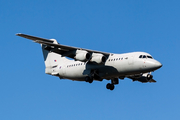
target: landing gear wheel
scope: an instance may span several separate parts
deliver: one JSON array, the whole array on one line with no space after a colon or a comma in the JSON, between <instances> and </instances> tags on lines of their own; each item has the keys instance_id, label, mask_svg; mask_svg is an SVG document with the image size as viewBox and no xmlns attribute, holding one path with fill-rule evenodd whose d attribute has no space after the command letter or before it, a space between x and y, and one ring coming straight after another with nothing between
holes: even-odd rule
<instances>
[{"instance_id":1,"label":"landing gear wheel","mask_svg":"<svg viewBox=\"0 0 180 120\"><path fill-rule=\"evenodd\" d=\"M114 84L112 84L108 83L106 86L107 89L114 90L114 86L115 88Z\"/></svg>"},{"instance_id":2,"label":"landing gear wheel","mask_svg":"<svg viewBox=\"0 0 180 120\"><path fill-rule=\"evenodd\" d=\"M111 84L109 82L106 86L107 89L110 89Z\"/></svg>"},{"instance_id":3,"label":"landing gear wheel","mask_svg":"<svg viewBox=\"0 0 180 120\"><path fill-rule=\"evenodd\" d=\"M93 81L92 77L91 79L90 77L89 83L92 83Z\"/></svg>"},{"instance_id":4,"label":"landing gear wheel","mask_svg":"<svg viewBox=\"0 0 180 120\"><path fill-rule=\"evenodd\" d=\"M115 88L114 84L111 84L110 90L114 90L114 86Z\"/></svg>"},{"instance_id":5,"label":"landing gear wheel","mask_svg":"<svg viewBox=\"0 0 180 120\"><path fill-rule=\"evenodd\" d=\"M85 81L91 83L93 82L93 78L92 78L88 76L86 78L85 76Z\"/></svg>"}]
</instances>

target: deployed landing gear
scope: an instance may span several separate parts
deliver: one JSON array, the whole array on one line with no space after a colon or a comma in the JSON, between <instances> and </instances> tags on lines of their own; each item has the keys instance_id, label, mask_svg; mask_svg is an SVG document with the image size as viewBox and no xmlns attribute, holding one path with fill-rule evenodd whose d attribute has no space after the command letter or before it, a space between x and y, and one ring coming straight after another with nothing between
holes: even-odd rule
<instances>
[{"instance_id":1,"label":"deployed landing gear","mask_svg":"<svg viewBox=\"0 0 180 120\"><path fill-rule=\"evenodd\" d=\"M114 84L111 84L109 82L106 86L107 89L114 90L115 87Z\"/></svg>"},{"instance_id":2,"label":"deployed landing gear","mask_svg":"<svg viewBox=\"0 0 180 120\"><path fill-rule=\"evenodd\" d=\"M91 83L93 82L93 78L88 76L86 78L85 76L85 81Z\"/></svg>"},{"instance_id":3,"label":"deployed landing gear","mask_svg":"<svg viewBox=\"0 0 180 120\"><path fill-rule=\"evenodd\" d=\"M107 89L114 90L115 86L113 85L119 84L119 82L118 78L113 78L112 80L111 78L111 83L108 83L106 86Z\"/></svg>"},{"instance_id":4,"label":"deployed landing gear","mask_svg":"<svg viewBox=\"0 0 180 120\"><path fill-rule=\"evenodd\" d=\"M96 70L91 70L90 75L85 77L85 81L91 83L94 81L92 80L98 80L102 81L102 80L99 76L99 72Z\"/></svg>"}]
</instances>

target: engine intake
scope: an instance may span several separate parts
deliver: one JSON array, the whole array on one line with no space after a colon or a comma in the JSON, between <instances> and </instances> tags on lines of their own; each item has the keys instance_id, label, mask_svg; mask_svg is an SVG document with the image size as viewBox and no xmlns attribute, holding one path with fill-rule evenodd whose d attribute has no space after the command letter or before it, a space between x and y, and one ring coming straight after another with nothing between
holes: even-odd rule
<instances>
[{"instance_id":1,"label":"engine intake","mask_svg":"<svg viewBox=\"0 0 180 120\"><path fill-rule=\"evenodd\" d=\"M154 77L150 74L143 74L141 77L137 78L138 81L143 83L152 82L153 82L152 78Z\"/></svg>"}]
</instances>

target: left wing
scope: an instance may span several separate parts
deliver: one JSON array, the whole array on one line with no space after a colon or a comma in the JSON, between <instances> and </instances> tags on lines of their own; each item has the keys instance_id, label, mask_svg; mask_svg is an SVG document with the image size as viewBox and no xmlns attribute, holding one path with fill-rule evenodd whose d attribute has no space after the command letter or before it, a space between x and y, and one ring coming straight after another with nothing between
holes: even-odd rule
<instances>
[{"instance_id":1,"label":"left wing","mask_svg":"<svg viewBox=\"0 0 180 120\"><path fill-rule=\"evenodd\" d=\"M82 48L75 47L63 45L58 43L57 42L55 39L47 39L33 36L20 33L19 33L15 35L26 38L32 40L37 43L41 44L46 45L46 50L60 54L63 56L69 57L74 59L77 58L77 53L79 57L80 55L82 59L83 53L85 53L87 52L89 54L92 56L102 56L102 55L106 57L107 58L109 57L110 53L104 52L93 50L86 49ZM87 51L85 52L83 51Z\"/></svg>"}]
</instances>

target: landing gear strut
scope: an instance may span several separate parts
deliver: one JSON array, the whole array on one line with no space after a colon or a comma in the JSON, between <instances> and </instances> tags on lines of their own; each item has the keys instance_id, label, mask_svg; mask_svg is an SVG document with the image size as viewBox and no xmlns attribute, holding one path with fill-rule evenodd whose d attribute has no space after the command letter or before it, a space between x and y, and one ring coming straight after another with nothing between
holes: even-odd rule
<instances>
[{"instance_id":1,"label":"landing gear strut","mask_svg":"<svg viewBox=\"0 0 180 120\"><path fill-rule=\"evenodd\" d=\"M101 80L102 82L102 80L99 76L99 72L96 70L91 70L90 75L85 77L85 81L91 83L94 81L92 80Z\"/></svg>"},{"instance_id":2,"label":"landing gear strut","mask_svg":"<svg viewBox=\"0 0 180 120\"><path fill-rule=\"evenodd\" d=\"M118 78L113 78L112 80L111 78L111 83L108 83L106 86L107 89L114 90L115 86L113 85L119 84L119 82Z\"/></svg>"}]
</instances>

